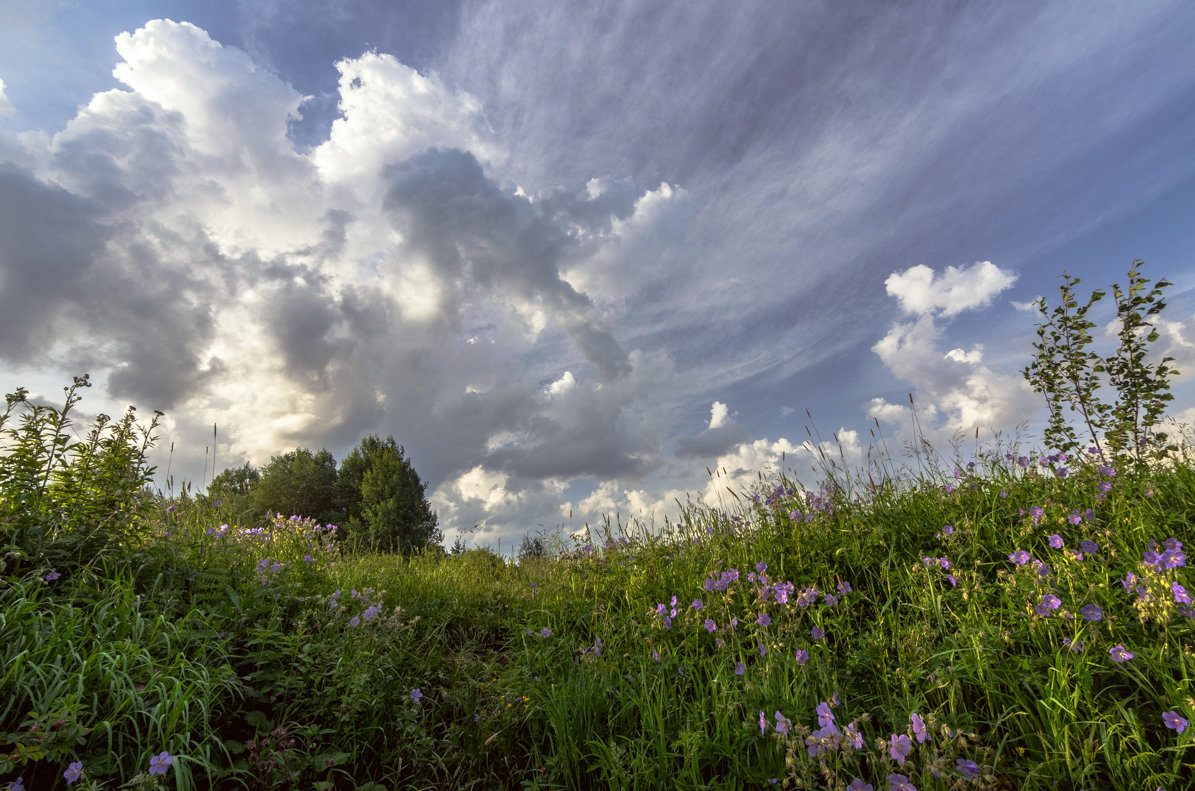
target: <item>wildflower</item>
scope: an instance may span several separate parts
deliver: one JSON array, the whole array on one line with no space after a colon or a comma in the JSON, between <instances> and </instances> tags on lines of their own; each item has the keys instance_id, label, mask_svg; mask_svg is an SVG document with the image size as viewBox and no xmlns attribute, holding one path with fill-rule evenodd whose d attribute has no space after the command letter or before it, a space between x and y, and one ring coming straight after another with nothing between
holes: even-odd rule
<instances>
[{"instance_id":1,"label":"wildflower","mask_svg":"<svg viewBox=\"0 0 1195 791\"><path fill-rule=\"evenodd\" d=\"M53 581L59 579L61 575L58 571L51 571L44 576L45 581Z\"/></svg>"},{"instance_id":2,"label":"wildflower","mask_svg":"<svg viewBox=\"0 0 1195 791\"><path fill-rule=\"evenodd\" d=\"M1063 540L1060 535L1054 534L1049 537L1049 544L1052 548L1059 549L1063 548Z\"/></svg>"},{"instance_id":3,"label":"wildflower","mask_svg":"<svg viewBox=\"0 0 1195 791\"><path fill-rule=\"evenodd\" d=\"M419 702L423 696L423 694L420 688L416 687L411 690L410 694L411 700L415 702Z\"/></svg>"},{"instance_id":4,"label":"wildflower","mask_svg":"<svg viewBox=\"0 0 1195 791\"><path fill-rule=\"evenodd\" d=\"M305 554L303 558L304 562L308 563L312 563L314 562L314 558L309 554Z\"/></svg>"},{"instance_id":5,"label":"wildflower","mask_svg":"<svg viewBox=\"0 0 1195 791\"><path fill-rule=\"evenodd\" d=\"M889 774L887 778L889 785L889 791L917 791L916 787L910 783L909 779L902 774Z\"/></svg>"},{"instance_id":6,"label":"wildflower","mask_svg":"<svg viewBox=\"0 0 1195 791\"><path fill-rule=\"evenodd\" d=\"M1090 540L1085 540L1079 545L1082 552L1088 555L1095 555L1098 551L1098 545L1094 542Z\"/></svg>"},{"instance_id":7,"label":"wildflower","mask_svg":"<svg viewBox=\"0 0 1195 791\"><path fill-rule=\"evenodd\" d=\"M167 770L173 761L173 757L166 751L163 751L157 755L150 758L150 763L149 774L165 774Z\"/></svg>"},{"instance_id":8,"label":"wildflower","mask_svg":"<svg viewBox=\"0 0 1195 791\"><path fill-rule=\"evenodd\" d=\"M791 727L791 720L784 716L777 710L774 715L776 722L775 728L778 733L783 734L787 733Z\"/></svg>"},{"instance_id":9,"label":"wildflower","mask_svg":"<svg viewBox=\"0 0 1195 791\"><path fill-rule=\"evenodd\" d=\"M1164 726L1181 734L1188 726L1188 720L1179 715L1177 712L1172 710L1162 714Z\"/></svg>"},{"instance_id":10,"label":"wildflower","mask_svg":"<svg viewBox=\"0 0 1195 791\"><path fill-rule=\"evenodd\" d=\"M1081 608L1080 612L1087 621L1101 621L1103 614L1102 608L1096 605L1088 604Z\"/></svg>"},{"instance_id":11,"label":"wildflower","mask_svg":"<svg viewBox=\"0 0 1195 791\"><path fill-rule=\"evenodd\" d=\"M360 623L360 617L354 615L350 620L348 624L349 627L357 627Z\"/></svg>"},{"instance_id":12,"label":"wildflower","mask_svg":"<svg viewBox=\"0 0 1195 791\"><path fill-rule=\"evenodd\" d=\"M1085 647L1085 643L1082 641L1076 641L1072 642L1069 638L1063 638L1062 643L1072 651L1076 653L1082 653Z\"/></svg>"},{"instance_id":13,"label":"wildflower","mask_svg":"<svg viewBox=\"0 0 1195 791\"><path fill-rule=\"evenodd\" d=\"M691 608L697 610L701 610L703 607L703 603L701 599L696 599L691 603Z\"/></svg>"},{"instance_id":14,"label":"wildflower","mask_svg":"<svg viewBox=\"0 0 1195 791\"><path fill-rule=\"evenodd\" d=\"M765 713L761 710L759 713L759 717L758 721L760 726L762 736L766 733L766 727L767 723Z\"/></svg>"},{"instance_id":15,"label":"wildflower","mask_svg":"<svg viewBox=\"0 0 1195 791\"><path fill-rule=\"evenodd\" d=\"M808 660L809 656L807 651L803 649L798 649L795 653L795 658L798 663L804 665Z\"/></svg>"},{"instance_id":16,"label":"wildflower","mask_svg":"<svg viewBox=\"0 0 1195 791\"><path fill-rule=\"evenodd\" d=\"M953 574L947 574L947 580L951 583L952 587L957 587L957 580Z\"/></svg>"},{"instance_id":17,"label":"wildflower","mask_svg":"<svg viewBox=\"0 0 1195 791\"><path fill-rule=\"evenodd\" d=\"M1098 491L1105 494L1113 488L1113 484L1109 481L1101 481L1097 483L1097 487Z\"/></svg>"},{"instance_id":18,"label":"wildflower","mask_svg":"<svg viewBox=\"0 0 1195 791\"><path fill-rule=\"evenodd\" d=\"M919 743L923 743L930 737L925 724L921 717L915 712L911 714L911 721L913 730L915 737Z\"/></svg>"},{"instance_id":19,"label":"wildflower","mask_svg":"<svg viewBox=\"0 0 1195 791\"><path fill-rule=\"evenodd\" d=\"M769 615L765 612L759 612L757 618L757 624L764 627L770 625L771 619Z\"/></svg>"},{"instance_id":20,"label":"wildflower","mask_svg":"<svg viewBox=\"0 0 1195 791\"><path fill-rule=\"evenodd\" d=\"M767 564L761 561L756 564L756 571L761 574L765 573L767 569Z\"/></svg>"},{"instance_id":21,"label":"wildflower","mask_svg":"<svg viewBox=\"0 0 1195 791\"><path fill-rule=\"evenodd\" d=\"M1049 593L1042 596L1041 601L1034 607L1039 616L1047 616L1051 611L1059 608L1061 604L1061 600L1053 594Z\"/></svg>"},{"instance_id":22,"label":"wildflower","mask_svg":"<svg viewBox=\"0 0 1195 791\"><path fill-rule=\"evenodd\" d=\"M1113 660L1118 663L1123 663L1128 660L1133 659L1135 655L1130 652L1122 645L1113 646L1108 652Z\"/></svg>"},{"instance_id":23,"label":"wildflower","mask_svg":"<svg viewBox=\"0 0 1195 791\"><path fill-rule=\"evenodd\" d=\"M1033 518L1035 524L1039 522L1042 517L1044 513L1044 509L1039 506L1035 506L1030 508L1030 514Z\"/></svg>"},{"instance_id":24,"label":"wildflower","mask_svg":"<svg viewBox=\"0 0 1195 791\"><path fill-rule=\"evenodd\" d=\"M79 779L82 774L82 762L73 762L68 765L68 769L64 772L63 776L67 783L67 785L71 785Z\"/></svg>"},{"instance_id":25,"label":"wildflower","mask_svg":"<svg viewBox=\"0 0 1195 791\"><path fill-rule=\"evenodd\" d=\"M8 787L8 791L26 791L25 787L23 783L23 777L18 777L17 781L10 782Z\"/></svg>"},{"instance_id":26,"label":"wildflower","mask_svg":"<svg viewBox=\"0 0 1195 791\"><path fill-rule=\"evenodd\" d=\"M1038 575L1042 577L1050 576L1051 570L1049 565L1043 562L1039 561L1035 564L1035 570Z\"/></svg>"},{"instance_id":27,"label":"wildflower","mask_svg":"<svg viewBox=\"0 0 1195 791\"><path fill-rule=\"evenodd\" d=\"M937 559L938 564L942 570L949 570L951 567L950 561L946 557L942 557Z\"/></svg>"},{"instance_id":28,"label":"wildflower","mask_svg":"<svg viewBox=\"0 0 1195 791\"><path fill-rule=\"evenodd\" d=\"M1026 456L1019 456L1017 460L1017 464L1023 468L1028 467L1030 463L1030 459Z\"/></svg>"},{"instance_id":29,"label":"wildflower","mask_svg":"<svg viewBox=\"0 0 1195 791\"><path fill-rule=\"evenodd\" d=\"M765 645L762 642L758 647L759 652L761 657L766 656L767 652Z\"/></svg>"},{"instance_id":30,"label":"wildflower","mask_svg":"<svg viewBox=\"0 0 1195 791\"><path fill-rule=\"evenodd\" d=\"M819 726L823 727L830 723L834 722L834 715L828 702L820 702L815 709L818 718Z\"/></svg>"},{"instance_id":31,"label":"wildflower","mask_svg":"<svg viewBox=\"0 0 1195 791\"><path fill-rule=\"evenodd\" d=\"M657 649L653 649L652 655L653 659L656 663L660 661L660 657L659 653Z\"/></svg>"},{"instance_id":32,"label":"wildflower","mask_svg":"<svg viewBox=\"0 0 1195 791\"><path fill-rule=\"evenodd\" d=\"M861 750L863 746L863 739L862 734L858 731L854 722L846 726L844 730L844 742L857 750Z\"/></svg>"},{"instance_id":33,"label":"wildflower","mask_svg":"<svg viewBox=\"0 0 1195 791\"><path fill-rule=\"evenodd\" d=\"M960 773L969 777L974 778L978 776L981 768L973 760L962 758L956 759L956 768Z\"/></svg>"},{"instance_id":34,"label":"wildflower","mask_svg":"<svg viewBox=\"0 0 1195 791\"><path fill-rule=\"evenodd\" d=\"M374 619L382 609L381 604L374 604L367 608L363 614L363 619L366 621L370 621Z\"/></svg>"},{"instance_id":35,"label":"wildflower","mask_svg":"<svg viewBox=\"0 0 1195 791\"><path fill-rule=\"evenodd\" d=\"M1191 600L1184 586L1175 581L1171 586L1171 590L1174 596L1176 603L1183 604L1190 604Z\"/></svg>"},{"instance_id":36,"label":"wildflower","mask_svg":"<svg viewBox=\"0 0 1195 791\"><path fill-rule=\"evenodd\" d=\"M544 626L540 631L540 637L545 638L550 637L553 633L551 628Z\"/></svg>"},{"instance_id":37,"label":"wildflower","mask_svg":"<svg viewBox=\"0 0 1195 791\"><path fill-rule=\"evenodd\" d=\"M841 580L838 584L837 588L840 594L845 594L851 592L852 589L850 583Z\"/></svg>"},{"instance_id":38,"label":"wildflower","mask_svg":"<svg viewBox=\"0 0 1195 791\"><path fill-rule=\"evenodd\" d=\"M1063 466L1056 469L1055 473L1056 477L1061 478L1065 478L1069 475L1069 470L1067 466Z\"/></svg>"},{"instance_id":39,"label":"wildflower","mask_svg":"<svg viewBox=\"0 0 1195 791\"><path fill-rule=\"evenodd\" d=\"M846 791L874 791L872 784L864 783L862 779L856 776L851 783L846 787Z\"/></svg>"},{"instance_id":40,"label":"wildflower","mask_svg":"<svg viewBox=\"0 0 1195 791\"><path fill-rule=\"evenodd\" d=\"M943 537L952 535L955 529L950 525L945 525L941 531L940 530L939 536Z\"/></svg>"},{"instance_id":41,"label":"wildflower","mask_svg":"<svg viewBox=\"0 0 1195 791\"><path fill-rule=\"evenodd\" d=\"M712 633L717 630L716 623L711 619L706 618L704 622L704 627L708 632Z\"/></svg>"},{"instance_id":42,"label":"wildflower","mask_svg":"<svg viewBox=\"0 0 1195 791\"><path fill-rule=\"evenodd\" d=\"M903 734L893 734L890 738L890 743L889 752L892 758L900 764L904 764L912 750L912 744L908 736Z\"/></svg>"},{"instance_id":43,"label":"wildflower","mask_svg":"<svg viewBox=\"0 0 1195 791\"><path fill-rule=\"evenodd\" d=\"M826 606L831 607L835 606L838 601L837 597L831 594L827 594L822 598Z\"/></svg>"},{"instance_id":44,"label":"wildflower","mask_svg":"<svg viewBox=\"0 0 1195 791\"><path fill-rule=\"evenodd\" d=\"M737 615L731 618L730 626L732 630L737 629L738 624Z\"/></svg>"},{"instance_id":45,"label":"wildflower","mask_svg":"<svg viewBox=\"0 0 1195 791\"><path fill-rule=\"evenodd\" d=\"M1010 561L1018 565L1023 565L1030 560L1030 556L1028 552L1024 550L1018 550L1008 556Z\"/></svg>"},{"instance_id":46,"label":"wildflower","mask_svg":"<svg viewBox=\"0 0 1195 791\"><path fill-rule=\"evenodd\" d=\"M735 673L738 676L743 676L745 672L745 665L740 661L736 662Z\"/></svg>"},{"instance_id":47,"label":"wildflower","mask_svg":"<svg viewBox=\"0 0 1195 791\"><path fill-rule=\"evenodd\" d=\"M822 629L818 626L814 626L811 630L811 637L815 640L820 640L824 638L824 633Z\"/></svg>"}]
</instances>

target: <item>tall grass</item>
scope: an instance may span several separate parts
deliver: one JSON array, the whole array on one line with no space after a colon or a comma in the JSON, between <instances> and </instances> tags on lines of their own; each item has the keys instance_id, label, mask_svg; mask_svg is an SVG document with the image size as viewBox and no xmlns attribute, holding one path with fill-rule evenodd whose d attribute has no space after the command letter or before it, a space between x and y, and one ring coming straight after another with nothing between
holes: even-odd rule
<instances>
[{"instance_id":1,"label":"tall grass","mask_svg":"<svg viewBox=\"0 0 1195 791\"><path fill-rule=\"evenodd\" d=\"M716 509L690 502L680 519L657 530L606 522L557 555L510 564L486 549L404 556L341 554L328 526L281 515L265 529L242 529L213 500L135 497L90 513L82 498L43 495L35 532L6 487L5 578L0 584L0 780L14 787L335 788L1077 788L1184 788L1195 775L1193 591L1184 551L1195 522L1195 470L1187 459L1146 468L1103 453L1032 457L1004 447L939 474L940 460L901 470L884 454L857 476L826 460L821 489L809 492L782 475ZM22 463L46 480L71 481L34 449ZM93 489L128 479L93 477Z\"/></svg>"}]
</instances>

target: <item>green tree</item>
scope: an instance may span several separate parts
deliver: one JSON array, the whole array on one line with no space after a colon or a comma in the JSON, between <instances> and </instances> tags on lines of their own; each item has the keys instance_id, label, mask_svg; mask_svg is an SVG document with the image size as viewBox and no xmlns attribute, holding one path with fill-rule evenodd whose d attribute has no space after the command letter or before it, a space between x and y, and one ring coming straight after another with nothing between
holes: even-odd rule
<instances>
[{"instance_id":1,"label":"green tree","mask_svg":"<svg viewBox=\"0 0 1195 791\"><path fill-rule=\"evenodd\" d=\"M274 456L260 472L260 478L249 490L253 511L259 519L267 512L310 517L326 523L339 521L340 517L336 500L336 485L338 477L335 459L329 451L322 449L314 453L305 447Z\"/></svg>"},{"instance_id":2,"label":"green tree","mask_svg":"<svg viewBox=\"0 0 1195 791\"><path fill-rule=\"evenodd\" d=\"M214 503L218 503L222 513L229 514L240 524L253 523L262 514L255 512L254 490L261 477L261 471L246 462L242 467L227 468L213 478L206 489L207 497Z\"/></svg>"},{"instance_id":3,"label":"green tree","mask_svg":"<svg viewBox=\"0 0 1195 791\"><path fill-rule=\"evenodd\" d=\"M371 551L408 553L421 548L440 545L444 536L437 527L438 519L425 497L426 484L422 481L405 454L405 449L397 444L391 435L382 440L375 434L362 439L359 445L346 456L341 465L337 485L337 504L342 514L342 537L351 547Z\"/></svg>"},{"instance_id":4,"label":"green tree","mask_svg":"<svg viewBox=\"0 0 1195 791\"><path fill-rule=\"evenodd\" d=\"M1161 456L1175 449L1164 432L1154 430L1163 418L1166 403L1172 400L1169 378L1178 374L1169 356L1154 364L1148 361L1149 346L1160 337L1150 320L1165 308L1161 291L1172 284L1162 279L1150 290L1145 289L1150 281L1140 275L1141 260L1134 260L1128 273L1127 289L1114 284L1118 346L1112 354L1104 357L1091 350L1096 323L1087 317L1088 311L1106 295L1098 289L1081 305L1074 291L1081 281L1063 272L1059 304L1049 311L1045 298L1037 300L1041 319L1038 325L1034 359L1022 372L1035 391L1043 394L1050 414L1044 438L1048 445L1067 452L1081 448L1081 440L1069 420L1069 414L1077 415L1094 447L1118 455L1127 453L1140 462ZM1117 392L1115 403L1107 404L1098 392L1105 383Z\"/></svg>"}]
</instances>

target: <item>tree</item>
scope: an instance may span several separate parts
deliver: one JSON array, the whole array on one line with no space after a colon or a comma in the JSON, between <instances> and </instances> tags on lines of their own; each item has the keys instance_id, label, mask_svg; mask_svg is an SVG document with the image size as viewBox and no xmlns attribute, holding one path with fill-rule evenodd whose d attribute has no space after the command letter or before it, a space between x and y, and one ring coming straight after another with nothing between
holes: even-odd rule
<instances>
[{"instance_id":1,"label":"tree","mask_svg":"<svg viewBox=\"0 0 1195 791\"><path fill-rule=\"evenodd\" d=\"M227 468L213 478L206 490L207 496L211 501L220 503L220 507L224 513L231 514L238 523L244 524L254 522L261 514L255 512L255 505L253 501L253 491L261 477L261 471L246 462L243 466L235 468Z\"/></svg>"},{"instance_id":2,"label":"tree","mask_svg":"<svg viewBox=\"0 0 1195 791\"><path fill-rule=\"evenodd\" d=\"M409 553L418 549L441 544L444 537L437 527L438 519L425 497L426 484L422 481L404 451L390 435L384 441L374 434L362 439L361 443L342 460L337 483L336 502L343 516L341 525L343 537L351 547L372 551Z\"/></svg>"},{"instance_id":3,"label":"tree","mask_svg":"<svg viewBox=\"0 0 1195 791\"><path fill-rule=\"evenodd\" d=\"M250 489L251 501L256 515L260 517L267 512L310 517L326 523L339 521L340 515L337 509L336 486L338 475L335 460L329 451L322 449L314 453L304 447L284 454L273 456L270 461L260 472L260 478Z\"/></svg>"},{"instance_id":4,"label":"tree","mask_svg":"<svg viewBox=\"0 0 1195 791\"><path fill-rule=\"evenodd\" d=\"M1139 462L1160 457L1176 449L1165 432L1155 430L1164 416L1165 406L1172 398L1169 379L1178 373L1169 356L1155 363L1148 362L1149 346L1160 337L1150 320L1164 310L1163 290L1172 284L1162 279L1147 291L1150 280L1140 275L1141 260L1134 260L1128 273L1128 288L1114 284L1118 348L1106 358L1089 349L1097 324L1086 316L1089 310L1106 295L1104 291L1094 290L1084 305L1079 303L1074 290L1081 281L1063 272L1059 304L1049 311L1044 296L1036 302L1041 318L1037 329L1038 341L1034 343L1035 357L1022 373L1034 390L1044 395L1050 415L1044 437L1048 445L1069 453L1083 446L1068 418L1067 411L1078 416L1094 448L1117 455L1128 454ZM1106 382L1116 391L1115 403L1109 404L1100 398L1099 390Z\"/></svg>"}]
</instances>

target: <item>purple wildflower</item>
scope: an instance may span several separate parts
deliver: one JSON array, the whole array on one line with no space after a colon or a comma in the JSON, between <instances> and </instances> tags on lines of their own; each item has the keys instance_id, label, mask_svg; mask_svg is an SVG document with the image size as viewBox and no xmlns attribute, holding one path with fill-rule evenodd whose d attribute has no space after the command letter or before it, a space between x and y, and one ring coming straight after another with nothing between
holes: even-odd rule
<instances>
[{"instance_id":1,"label":"purple wildflower","mask_svg":"<svg viewBox=\"0 0 1195 791\"><path fill-rule=\"evenodd\" d=\"M712 633L717 630L716 623L711 619L707 618L704 622L704 627L708 632Z\"/></svg>"},{"instance_id":2,"label":"purple wildflower","mask_svg":"<svg viewBox=\"0 0 1195 791\"><path fill-rule=\"evenodd\" d=\"M952 535L955 529L950 525L945 525L941 531L939 535L943 537Z\"/></svg>"},{"instance_id":3,"label":"purple wildflower","mask_svg":"<svg viewBox=\"0 0 1195 791\"><path fill-rule=\"evenodd\" d=\"M1171 586L1171 590L1174 596L1176 603L1183 604L1191 604L1191 599L1184 586L1175 581Z\"/></svg>"},{"instance_id":4,"label":"purple wildflower","mask_svg":"<svg viewBox=\"0 0 1195 791\"><path fill-rule=\"evenodd\" d=\"M765 573L767 569L767 564L761 561L755 566L757 572L761 574Z\"/></svg>"},{"instance_id":5,"label":"purple wildflower","mask_svg":"<svg viewBox=\"0 0 1195 791\"><path fill-rule=\"evenodd\" d=\"M1188 720L1179 715L1177 711L1166 711L1162 716L1165 727L1174 730L1181 734L1188 726Z\"/></svg>"},{"instance_id":6,"label":"purple wildflower","mask_svg":"<svg viewBox=\"0 0 1195 791\"><path fill-rule=\"evenodd\" d=\"M67 785L71 785L79 779L82 774L82 762L73 762L68 765L68 769L64 772L63 776L67 783Z\"/></svg>"},{"instance_id":7,"label":"purple wildflower","mask_svg":"<svg viewBox=\"0 0 1195 791\"><path fill-rule=\"evenodd\" d=\"M762 642L758 647L759 652L761 657L766 656L767 652L765 645Z\"/></svg>"},{"instance_id":8,"label":"purple wildflower","mask_svg":"<svg viewBox=\"0 0 1195 791\"><path fill-rule=\"evenodd\" d=\"M831 607L835 606L838 602L837 597L832 594L827 594L822 598L826 606Z\"/></svg>"},{"instance_id":9,"label":"purple wildflower","mask_svg":"<svg viewBox=\"0 0 1195 791\"><path fill-rule=\"evenodd\" d=\"M703 603L701 599L696 599L691 603L691 608L697 610L701 610L703 607Z\"/></svg>"},{"instance_id":10,"label":"purple wildflower","mask_svg":"<svg viewBox=\"0 0 1195 791\"><path fill-rule=\"evenodd\" d=\"M890 738L889 752L892 758L900 764L904 764L912 750L912 744L908 736L903 734L893 734Z\"/></svg>"},{"instance_id":11,"label":"purple wildflower","mask_svg":"<svg viewBox=\"0 0 1195 791\"><path fill-rule=\"evenodd\" d=\"M59 579L62 575L56 571L51 571L44 576L45 581L53 581Z\"/></svg>"},{"instance_id":12,"label":"purple wildflower","mask_svg":"<svg viewBox=\"0 0 1195 791\"><path fill-rule=\"evenodd\" d=\"M1108 652L1113 660L1118 663L1123 663L1134 658L1135 655L1130 652L1122 645L1113 646Z\"/></svg>"},{"instance_id":13,"label":"purple wildflower","mask_svg":"<svg viewBox=\"0 0 1195 791\"><path fill-rule=\"evenodd\" d=\"M653 649L652 656L654 661L659 662L660 660L660 656L658 650L659 649Z\"/></svg>"},{"instance_id":14,"label":"purple wildflower","mask_svg":"<svg viewBox=\"0 0 1195 791\"><path fill-rule=\"evenodd\" d=\"M360 617L356 616L353 616L348 623L348 627L357 627L360 623Z\"/></svg>"},{"instance_id":15,"label":"purple wildflower","mask_svg":"<svg viewBox=\"0 0 1195 791\"><path fill-rule=\"evenodd\" d=\"M1061 600L1051 592L1042 596L1041 600L1035 607L1037 614L1044 617L1048 615L1050 611L1058 609L1061 605Z\"/></svg>"},{"instance_id":16,"label":"purple wildflower","mask_svg":"<svg viewBox=\"0 0 1195 791\"><path fill-rule=\"evenodd\" d=\"M417 687L412 689L410 693L411 700L415 702L419 702L423 696L421 689Z\"/></svg>"},{"instance_id":17,"label":"purple wildflower","mask_svg":"<svg viewBox=\"0 0 1195 791\"><path fill-rule=\"evenodd\" d=\"M1030 556L1028 552L1024 550L1018 550L1008 556L1010 561L1018 565L1024 565L1030 560Z\"/></svg>"},{"instance_id":18,"label":"purple wildflower","mask_svg":"<svg viewBox=\"0 0 1195 791\"><path fill-rule=\"evenodd\" d=\"M1092 604L1088 604L1081 608L1080 607L1080 612L1087 621L1101 621L1103 616L1103 611L1101 607Z\"/></svg>"},{"instance_id":19,"label":"purple wildflower","mask_svg":"<svg viewBox=\"0 0 1195 791\"><path fill-rule=\"evenodd\" d=\"M963 758L956 759L956 769L962 774L973 779L979 775L980 768L976 762L972 760Z\"/></svg>"},{"instance_id":20,"label":"purple wildflower","mask_svg":"<svg viewBox=\"0 0 1195 791\"><path fill-rule=\"evenodd\" d=\"M791 727L791 721L789 718L785 717L778 711L775 711L774 718L776 722L775 728L778 733L783 734L787 733Z\"/></svg>"},{"instance_id":21,"label":"purple wildflower","mask_svg":"<svg viewBox=\"0 0 1195 791\"><path fill-rule=\"evenodd\" d=\"M1054 534L1049 537L1049 544L1052 548L1059 549L1063 548L1063 540L1060 535Z\"/></svg>"},{"instance_id":22,"label":"purple wildflower","mask_svg":"<svg viewBox=\"0 0 1195 791\"><path fill-rule=\"evenodd\" d=\"M887 778L889 785L889 791L917 791L916 787L912 785L908 778L902 774L889 774Z\"/></svg>"},{"instance_id":23,"label":"purple wildflower","mask_svg":"<svg viewBox=\"0 0 1195 791\"><path fill-rule=\"evenodd\" d=\"M795 658L798 663L804 665L808 660L809 656L807 651L803 649L798 649L795 653Z\"/></svg>"},{"instance_id":24,"label":"purple wildflower","mask_svg":"<svg viewBox=\"0 0 1195 791\"><path fill-rule=\"evenodd\" d=\"M739 661L740 662L736 662L735 674L739 676L743 676L745 672L745 666L743 662Z\"/></svg>"},{"instance_id":25,"label":"purple wildflower","mask_svg":"<svg viewBox=\"0 0 1195 791\"><path fill-rule=\"evenodd\" d=\"M930 737L925 724L921 717L915 711L910 718L915 738L919 743L923 743Z\"/></svg>"},{"instance_id":26,"label":"purple wildflower","mask_svg":"<svg viewBox=\"0 0 1195 791\"><path fill-rule=\"evenodd\" d=\"M816 640L820 640L824 638L824 633L822 629L818 626L814 626L811 630L811 635L812 639Z\"/></svg>"},{"instance_id":27,"label":"purple wildflower","mask_svg":"<svg viewBox=\"0 0 1195 791\"><path fill-rule=\"evenodd\" d=\"M838 584L837 589L840 594L845 594L851 592L852 589L850 583L841 580Z\"/></svg>"},{"instance_id":28,"label":"purple wildflower","mask_svg":"<svg viewBox=\"0 0 1195 791\"><path fill-rule=\"evenodd\" d=\"M760 726L761 731L761 735L765 735L766 731L767 722L765 714L762 710L759 713L759 717L758 721Z\"/></svg>"},{"instance_id":29,"label":"purple wildflower","mask_svg":"<svg viewBox=\"0 0 1195 791\"><path fill-rule=\"evenodd\" d=\"M771 624L771 619L769 615L765 612L759 612L757 618L757 625L765 627Z\"/></svg>"},{"instance_id":30,"label":"purple wildflower","mask_svg":"<svg viewBox=\"0 0 1195 791\"><path fill-rule=\"evenodd\" d=\"M167 751L163 751L157 755L150 758L150 763L149 774L157 774L161 775L165 774L170 765L173 763L173 757Z\"/></svg>"},{"instance_id":31,"label":"purple wildflower","mask_svg":"<svg viewBox=\"0 0 1195 791\"><path fill-rule=\"evenodd\" d=\"M540 637L545 638L550 637L553 633L552 628L544 626L540 631Z\"/></svg>"},{"instance_id":32,"label":"purple wildflower","mask_svg":"<svg viewBox=\"0 0 1195 791\"><path fill-rule=\"evenodd\" d=\"M820 702L815 709L818 718L819 726L823 727L828 724L834 722L834 715L828 702Z\"/></svg>"},{"instance_id":33,"label":"purple wildflower","mask_svg":"<svg viewBox=\"0 0 1195 791\"><path fill-rule=\"evenodd\" d=\"M1098 551L1098 545L1094 542L1090 540L1085 540L1079 545L1082 552L1088 555L1095 555Z\"/></svg>"},{"instance_id":34,"label":"purple wildflower","mask_svg":"<svg viewBox=\"0 0 1195 791\"><path fill-rule=\"evenodd\" d=\"M16 781L10 782L7 788L7 791L26 791L23 781L23 777L18 777Z\"/></svg>"},{"instance_id":35,"label":"purple wildflower","mask_svg":"<svg viewBox=\"0 0 1195 791\"><path fill-rule=\"evenodd\" d=\"M855 777L851 783L846 786L846 791L874 791L872 784L865 783L861 778Z\"/></svg>"}]
</instances>

